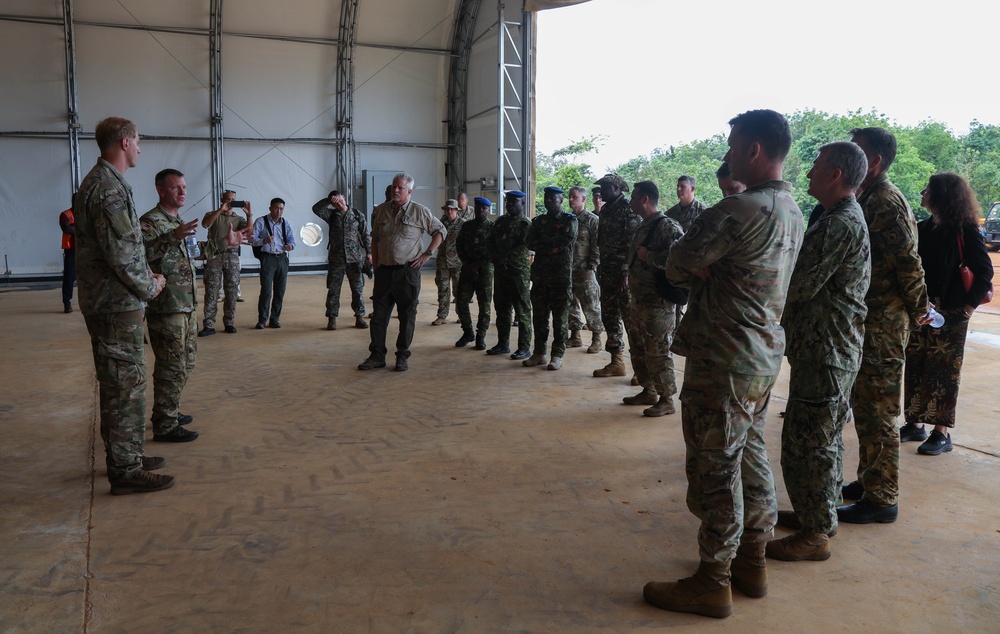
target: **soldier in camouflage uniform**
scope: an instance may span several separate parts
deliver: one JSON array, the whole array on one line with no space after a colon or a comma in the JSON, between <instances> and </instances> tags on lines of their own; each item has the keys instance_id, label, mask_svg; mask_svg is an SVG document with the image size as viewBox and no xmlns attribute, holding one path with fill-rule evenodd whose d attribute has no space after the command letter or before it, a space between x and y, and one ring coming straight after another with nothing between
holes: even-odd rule
<instances>
[{"instance_id":1,"label":"soldier in camouflage uniform","mask_svg":"<svg viewBox=\"0 0 1000 634\"><path fill-rule=\"evenodd\" d=\"M547 213L532 220L526 242L528 249L536 253L531 268L531 298L534 322L534 348L532 356L521 363L528 367L546 365L548 370L558 370L561 366L568 336L568 314L572 299L572 273L574 245L578 231L576 216L562 211L563 189L556 187L546 187L544 191L544 203ZM550 358L545 355L551 314L553 339Z\"/></svg>"},{"instance_id":2,"label":"soldier in camouflage uniform","mask_svg":"<svg viewBox=\"0 0 1000 634\"><path fill-rule=\"evenodd\" d=\"M179 401L196 361L196 314L195 271L184 238L195 234L198 219L185 223L178 215L186 200L186 184L182 173L174 169L164 169L154 179L160 203L140 218L147 260L152 270L166 277L165 291L149 302L146 315L149 339L156 360L153 374L154 398L152 414L155 442L191 442L199 436L197 432L187 430L179 424Z\"/></svg>"},{"instance_id":3,"label":"soldier in camouflage uniform","mask_svg":"<svg viewBox=\"0 0 1000 634\"><path fill-rule=\"evenodd\" d=\"M463 222L472 220L475 216L474 209L469 206L469 200L467 194L464 192L460 192L457 199L458 209L458 216Z\"/></svg>"},{"instance_id":4,"label":"soldier in camouflage uniform","mask_svg":"<svg viewBox=\"0 0 1000 634\"><path fill-rule=\"evenodd\" d=\"M642 181L634 184L630 205L643 219L634 235L628 256L628 281L631 302L629 331L630 353L633 369L643 389L638 395L622 399L626 405L650 405L643 412L644 416L657 417L675 413L672 396L677 392L673 360L670 349L675 328L675 305L657 291L656 273L663 270L672 246L684 233L679 224L656 210L660 192L653 181Z\"/></svg>"},{"instance_id":5,"label":"soldier in camouflage uniform","mask_svg":"<svg viewBox=\"0 0 1000 634\"><path fill-rule=\"evenodd\" d=\"M580 332L586 325L592 332L592 341L587 353L598 353L601 349L601 334L604 330L600 310L600 288L597 283L596 270L600 260L598 241L599 217L585 209L587 193L583 187L571 187L569 198L569 205L578 222L578 231L573 254L573 293L574 297L569 316L570 337L566 347L582 347L583 343Z\"/></svg>"},{"instance_id":6,"label":"soldier in camouflage uniform","mask_svg":"<svg viewBox=\"0 0 1000 634\"><path fill-rule=\"evenodd\" d=\"M146 367L143 343L145 305L164 289L165 278L151 271L147 262L131 188L124 179L124 173L136 164L140 151L135 123L118 117L111 117L100 122L95 129L95 139L100 149L100 158L84 179L74 200L79 302L91 340L97 380L99 384L100 434L105 446L107 473L112 495L156 491L174 486L174 476L149 473L163 466L164 458L144 456Z\"/></svg>"},{"instance_id":7,"label":"soldier in camouflage uniform","mask_svg":"<svg viewBox=\"0 0 1000 634\"><path fill-rule=\"evenodd\" d=\"M227 189L221 196L221 206L216 210L206 215L202 222L203 226L208 229L208 240L206 244L206 260L204 270L205 297L203 329L198 334L199 338L215 334L215 322L218 310L217 305L220 289L224 291L224 308L223 321L226 333L234 334L237 332L234 324L237 299L239 294L240 270L240 248L226 246L225 239L230 231L244 231L252 222L252 213L250 201L244 201L243 211L247 217L238 216L230 206L235 199L235 192Z\"/></svg>"},{"instance_id":8,"label":"soldier in camouflage uniform","mask_svg":"<svg viewBox=\"0 0 1000 634\"><path fill-rule=\"evenodd\" d=\"M485 198L475 197L475 218L462 224L456 243L457 252L462 264L456 308L463 328L463 336L456 342L455 347L462 347L475 340L475 350L486 350L485 338L490 324L491 304L493 293L494 273L488 250L488 240L494 224L488 217L492 208L492 202ZM474 294L478 300L478 317L476 329L473 333L470 306Z\"/></svg>"},{"instance_id":9,"label":"soldier in camouflage uniform","mask_svg":"<svg viewBox=\"0 0 1000 634\"><path fill-rule=\"evenodd\" d=\"M352 296L351 304L355 319L355 327L363 329L369 327L365 319L363 267L372 265L371 246L365 215L355 208L349 207L343 194L334 189L326 198L315 203L312 209L314 214L328 223L330 234L328 245L328 263L326 313L328 319L327 330L336 330L340 306L340 294L345 274L348 278Z\"/></svg>"},{"instance_id":10,"label":"soldier in camouflage uniform","mask_svg":"<svg viewBox=\"0 0 1000 634\"><path fill-rule=\"evenodd\" d=\"M464 220L459 216L459 202L450 198L442 208L444 212L440 219L447 231L447 237L437 251L435 281L437 288L438 306L437 317L430 325L435 326L446 324L449 313L449 305L453 298L457 301L460 276L462 263L456 248L457 238Z\"/></svg>"},{"instance_id":11,"label":"soldier in camouflage uniform","mask_svg":"<svg viewBox=\"0 0 1000 634\"><path fill-rule=\"evenodd\" d=\"M593 214L599 216L604 203L602 196L602 187L592 187Z\"/></svg>"},{"instance_id":12,"label":"soldier in camouflage uniform","mask_svg":"<svg viewBox=\"0 0 1000 634\"><path fill-rule=\"evenodd\" d=\"M695 198L695 178L683 174L678 180L676 190L679 202L665 212L666 217L675 220L682 228L686 232L697 218L706 208L703 202Z\"/></svg>"},{"instance_id":13,"label":"soldier in camouflage uniform","mask_svg":"<svg viewBox=\"0 0 1000 634\"><path fill-rule=\"evenodd\" d=\"M732 196L745 191L746 187L743 183L734 179L728 164L729 163L723 162L715 173L718 185L723 196L724 197Z\"/></svg>"},{"instance_id":14,"label":"soldier in camouflage uniform","mask_svg":"<svg viewBox=\"0 0 1000 634\"><path fill-rule=\"evenodd\" d=\"M631 240L642 219L631 209L624 193L630 190L622 178L615 174L607 174L595 183L600 185L604 203L599 216L598 245L601 258L596 274L600 288L601 316L607 335L606 349L613 357L608 365L593 372L594 377L625 376L626 372L623 355L624 349L624 329L629 320L630 297L626 278L627 270L626 259Z\"/></svg>"},{"instance_id":15,"label":"soldier in camouflage uniform","mask_svg":"<svg viewBox=\"0 0 1000 634\"><path fill-rule=\"evenodd\" d=\"M858 499L857 503L838 508L839 521L851 523L894 522L898 515L899 434L896 427L896 420L900 413L903 361L909 332L929 307L922 266L917 250L915 218L904 196L888 179L887 172L896 156L896 139L890 132L879 128L863 128L851 130L852 139L865 153L868 163L867 176L861 185L858 201L863 209L871 240L872 280L865 301L868 309L862 362L853 386L852 407L859 444L858 480L844 487L844 499Z\"/></svg>"},{"instance_id":16,"label":"soldier in camouflage uniform","mask_svg":"<svg viewBox=\"0 0 1000 634\"><path fill-rule=\"evenodd\" d=\"M511 321L512 310L518 323L518 346L510 358L516 360L527 359L530 353L529 348L532 337L532 308L529 295L529 253L526 240L530 224L524 213L525 193L518 191L508 191L505 196L505 214L496 221L488 241L488 248L494 267L494 297L498 343L487 351L488 356L509 353Z\"/></svg>"},{"instance_id":17,"label":"soldier in camouflage uniform","mask_svg":"<svg viewBox=\"0 0 1000 634\"><path fill-rule=\"evenodd\" d=\"M785 561L824 560L830 557L829 535L837 529L836 509L840 499L840 479L843 442L841 432L848 421L850 392L861 360L866 309L864 301L871 275L870 243L863 213L853 194L867 173L867 162L863 152L853 143L837 142L822 146L809 174L809 191L828 211L806 230L790 283L782 322L787 341L785 354L790 364L789 394L782 432L781 461L783 475L794 512L778 511L778 523L797 530L793 535L767 543L766 555Z\"/></svg>"},{"instance_id":18,"label":"soldier in camouflage uniform","mask_svg":"<svg viewBox=\"0 0 1000 634\"><path fill-rule=\"evenodd\" d=\"M649 582L644 589L644 599L660 608L717 617L727 617L732 611L731 583L748 596L763 597L767 591L765 545L771 538L776 518L775 489L763 435L769 395L779 372L785 345L780 321L794 263L801 245L804 219L792 196L790 183L781 180L784 159L791 146L791 131L783 115L767 109L745 112L730 121L728 161L735 177L749 186L744 193L724 199L701 214L684 237L672 246L666 266L666 278L675 285L692 289L688 309L676 335L671 351L686 357L681 403L688 483L687 504L692 513L702 521L698 536L700 565L696 575L676 582Z\"/></svg>"}]
</instances>

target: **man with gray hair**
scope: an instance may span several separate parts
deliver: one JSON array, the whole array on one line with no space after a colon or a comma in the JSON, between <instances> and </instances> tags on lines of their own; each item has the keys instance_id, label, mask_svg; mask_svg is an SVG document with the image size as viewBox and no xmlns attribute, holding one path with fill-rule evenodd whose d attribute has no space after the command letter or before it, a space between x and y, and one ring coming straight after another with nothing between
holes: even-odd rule
<instances>
[{"instance_id":1,"label":"man with gray hair","mask_svg":"<svg viewBox=\"0 0 1000 634\"><path fill-rule=\"evenodd\" d=\"M705 204L695 198L695 179L688 175L683 175L678 178L676 190L679 202L667 210L664 215L678 222L686 233L694 221L706 208Z\"/></svg>"},{"instance_id":2,"label":"man with gray hair","mask_svg":"<svg viewBox=\"0 0 1000 634\"><path fill-rule=\"evenodd\" d=\"M851 142L836 142L822 146L807 176L809 183L808 191L826 210L805 232L802 246L793 271L782 320L786 336L785 354L790 366L789 394L782 434L781 461L784 479L794 511L778 511L778 524L797 530L793 535L766 543L766 554L771 558L788 561L829 559L831 553L828 536L836 532L843 441L842 431L850 416L849 395L861 362L866 312L865 298L871 279L870 241L864 215L854 195L868 170L864 152Z\"/></svg>"},{"instance_id":3,"label":"man with gray hair","mask_svg":"<svg viewBox=\"0 0 1000 634\"><path fill-rule=\"evenodd\" d=\"M393 307L397 310L399 321L399 332L396 343L396 371L408 370L409 348L413 338L420 287L420 269L430 258L447 235L447 230L428 208L411 200L414 181L407 173L399 173L392 180L391 199L376 207L372 216L372 254L375 267L373 298L374 302L369 357L358 366L358 370L367 371L386 366L386 334ZM431 237L430 245L424 250L423 239L426 235Z\"/></svg>"}]
</instances>

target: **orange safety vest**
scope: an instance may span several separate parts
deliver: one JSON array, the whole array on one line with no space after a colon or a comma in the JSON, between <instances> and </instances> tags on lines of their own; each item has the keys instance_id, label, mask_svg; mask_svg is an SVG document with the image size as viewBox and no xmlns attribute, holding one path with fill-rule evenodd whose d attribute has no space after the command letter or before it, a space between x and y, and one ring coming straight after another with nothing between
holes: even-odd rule
<instances>
[{"instance_id":1,"label":"orange safety vest","mask_svg":"<svg viewBox=\"0 0 1000 634\"><path fill-rule=\"evenodd\" d=\"M75 248L75 234L63 233L62 238L62 249L71 249ZM72 209L68 209L61 214L66 215L70 225L75 225L75 219Z\"/></svg>"}]
</instances>

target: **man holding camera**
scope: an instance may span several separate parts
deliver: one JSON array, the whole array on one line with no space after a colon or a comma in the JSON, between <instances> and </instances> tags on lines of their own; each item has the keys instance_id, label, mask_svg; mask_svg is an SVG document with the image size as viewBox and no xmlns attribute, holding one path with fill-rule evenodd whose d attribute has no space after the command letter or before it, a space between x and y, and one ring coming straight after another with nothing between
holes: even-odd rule
<instances>
[{"instance_id":1,"label":"man holding camera","mask_svg":"<svg viewBox=\"0 0 1000 634\"><path fill-rule=\"evenodd\" d=\"M215 322L218 310L217 304L220 288L224 290L224 309L223 320L225 332L232 334L237 332L234 324L236 304L238 298L241 267L239 246L230 246L226 244L226 236L231 232L240 232L247 228L252 221L251 201L235 201L235 191L227 190L221 196L221 206L216 210L206 215L201 225L209 230L206 246L206 263L204 269L205 299L203 328L198 334L199 338L215 334ZM247 217L237 216L235 212L237 208L241 208Z\"/></svg>"},{"instance_id":2,"label":"man holding camera","mask_svg":"<svg viewBox=\"0 0 1000 634\"><path fill-rule=\"evenodd\" d=\"M365 216L359 210L349 207L343 194L335 190L312 206L312 212L329 225L327 293L326 304L327 330L336 330L340 306L340 294L345 273L349 280L352 299L351 304L355 317L355 328L367 328L363 298L364 286L363 270L367 269L370 276L372 263L371 246Z\"/></svg>"}]
</instances>

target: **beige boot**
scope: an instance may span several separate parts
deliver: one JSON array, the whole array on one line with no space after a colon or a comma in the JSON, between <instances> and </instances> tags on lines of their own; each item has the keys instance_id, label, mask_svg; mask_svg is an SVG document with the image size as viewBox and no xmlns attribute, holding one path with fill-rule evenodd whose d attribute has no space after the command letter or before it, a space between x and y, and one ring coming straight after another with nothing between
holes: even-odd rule
<instances>
[{"instance_id":1,"label":"beige boot","mask_svg":"<svg viewBox=\"0 0 1000 634\"><path fill-rule=\"evenodd\" d=\"M532 354L529 358L522 361L522 365L526 367L531 367L543 365L547 365L549 363L549 359L547 355L543 354Z\"/></svg>"},{"instance_id":2,"label":"beige boot","mask_svg":"<svg viewBox=\"0 0 1000 634\"><path fill-rule=\"evenodd\" d=\"M799 561L803 560L822 561L829 559L831 555L828 535L802 531L798 531L787 537L768 542L766 546L766 555L771 558L784 561Z\"/></svg>"},{"instance_id":3,"label":"beige boot","mask_svg":"<svg viewBox=\"0 0 1000 634\"><path fill-rule=\"evenodd\" d=\"M748 597L755 598L761 598L767 596L768 586L765 553L765 543L741 543L737 551L736 557L731 561L731 585Z\"/></svg>"},{"instance_id":4,"label":"beige boot","mask_svg":"<svg viewBox=\"0 0 1000 634\"><path fill-rule=\"evenodd\" d=\"M563 358L557 356L553 356L547 366L547 370L553 371L561 369Z\"/></svg>"},{"instance_id":5,"label":"beige boot","mask_svg":"<svg viewBox=\"0 0 1000 634\"><path fill-rule=\"evenodd\" d=\"M678 612L694 613L715 618L722 618L730 616L732 612L732 594L730 584L729 563L706 562L702 561L695 575L675 582L650 582L645 585L643 592L644 599L649 603L662 609Z\"/></svg>"},{"instance_id":6,"label":"beige boot","mask_svg":"<svg viewBox=\"0 0 1000 634\"><path fill-rule=\"evenodd\" d=\"M590 354L595 354L600 352L602 348L600 333L596 332L592 334L592 342L588 348L586 352Z\"/></svg>"},{"instance_id":7,"label":"beige boot","mask_svg":"<svg viewBox=\"0 0 1000 634\"><path fill-rule=\"evenodd\" d=\"M649 417L657 417L677 413L671 397L661 396L653 406L643 410L643 415Z\"/></svg>"},{"instance_id":8,"label":"beige boot","mask_svg":"<svg viewBox=\"0 0 1000 634\"><path fill-rule=\"evenodd\" d=\"M575 348L582 347L583 344L579 329L571 331L571 335L567 341L566 346L568 348Z\"/></svg>"},{"instance_id":9,"label":"beige boot","mask_svg":"<svg viewBox=\"0 0 1000 634\"><path fill-rule=\"evenodd\" d=\"M608 365L603 368L599 369L593 371L593 376L598 377L626 376L626 369L624 364L622 352L620 351L613 351L611 354L612 358Z\"/></svg>"},{"instance_id":10,"label":"beige boot","mask_svg":"<svg viewBox=\"0 0 1000 634\"><path fill-rule=\"evenodd\" d=\"M643 391L636 395L623 398L623 403L627 405L653 405L657 403L658 399L658 395L656 391L649 388L644 388Z\"/></svg>"}]
</instances>

